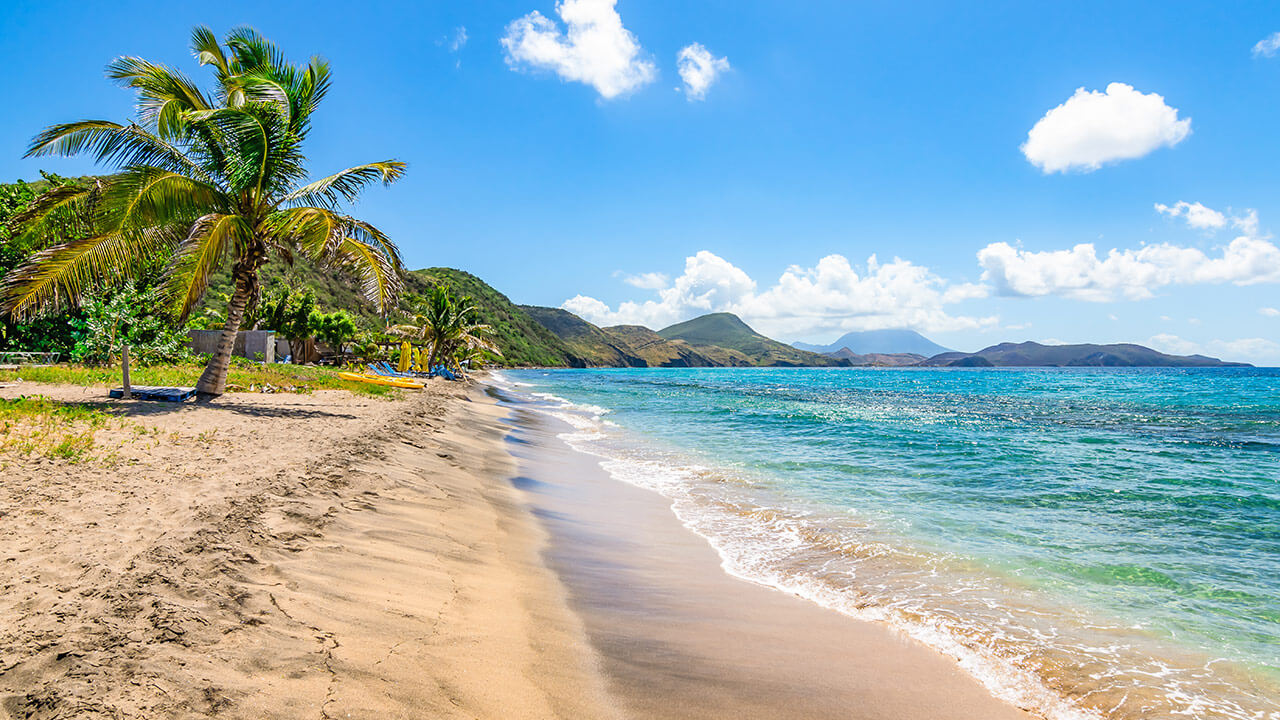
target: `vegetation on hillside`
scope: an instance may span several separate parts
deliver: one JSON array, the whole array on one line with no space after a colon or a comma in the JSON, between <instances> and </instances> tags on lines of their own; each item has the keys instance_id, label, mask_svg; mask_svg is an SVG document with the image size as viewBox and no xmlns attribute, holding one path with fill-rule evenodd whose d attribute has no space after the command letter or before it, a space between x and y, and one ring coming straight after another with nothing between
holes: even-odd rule
<instances>
[{"instance_id":1,"label":"vegetation on hillside","mask_svg":"<svg viewBox=\"0 0 1280 720\"><path fill-rule=\"evenodd\" d=\"M487 355L501 357L502 353L492 340L494 329L478 320L479 312L468 296L457 297L441 284L430 288L427 295L419 304L409 324L391 326L390 331L394 334L424 342L428 346L426 368L433 371L438 365L465 374L465 366L481 360Z\"/></svg>"},{"instance_id":2,"label":"vegetation on hillside","mask_svg":"<svg viewBox=\"0 0 1280 720\"><path fill-rule=\"evenodd\" d=\"M682 340L697 348L714 347L741 353L747 357L752 365L767 366L832 366L846 364L839 360L816 353L798 349L763 336L752 329L736 316L728 313L712 313L660 330L659 335L670 340Z\"/></svg>"},{"instance_id":3,"label":"vegetation on hillside","mask_svg":"<svg viewBox=\"0 0 1280 720\"><path fill-rule=\"evenodd\" d=\"M443 286L455 295L469 297L476 309L477 320L493 328L493 341L502 353L502 357L494 361L506 366L561 366L580 367L586 365L585 361L570 350L563 341L496 290L472 274L460 270L436 267L406 273L406 291L425 295L432 286Z\"/></svg>"},{"instance_id":4,"label":"vegetation on hillside","mask_svg":"<svg viewBox=\"0 0 1280 720\"><path fill-rule=\"evenodd\" d=\"M588 366L621 367L644 367L649 364L632 350L626 342L613 337L607 330L598 327L563 309L521 305L520 309L560 339L573 354L583 360L582 364Z\"/></svg>"}]
</instances>

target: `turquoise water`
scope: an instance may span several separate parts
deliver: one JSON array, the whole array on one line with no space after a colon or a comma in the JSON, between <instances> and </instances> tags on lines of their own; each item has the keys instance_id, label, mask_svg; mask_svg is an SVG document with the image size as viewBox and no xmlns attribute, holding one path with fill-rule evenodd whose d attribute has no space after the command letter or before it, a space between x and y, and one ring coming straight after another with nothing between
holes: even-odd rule
<instances>
[{"instance_id":1,"label":"turquoise water","mask_svg":"<svg viewBox=\"0 0 1280 720\"><path fill-rule=\"evenodd\" d=\"M504 372L495 382L573 425L565 437L576 448L598 455L614 476L671 496L677 516L718 548L728 572L794 593L854 616L883 621L951 655L998 694L1049 717L1280 717L1280 371L1268 369L838 369L649 369Z\"/></svg>"}]
</instances>

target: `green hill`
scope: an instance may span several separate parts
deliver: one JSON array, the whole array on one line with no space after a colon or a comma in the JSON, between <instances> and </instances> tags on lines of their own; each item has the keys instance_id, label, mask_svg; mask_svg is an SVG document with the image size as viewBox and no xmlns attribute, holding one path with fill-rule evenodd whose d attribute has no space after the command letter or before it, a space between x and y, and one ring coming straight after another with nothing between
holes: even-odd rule
<instances>
[{"instance_id":1,"label":"green hill","mask_svg":"<svg viewBox=\"0 0 1280 720\"><path fill-rule=\"evenodd\" d=\"M427 268L407 273L405 292L421 295L435 285L443 285L453 294L470 296L482 321L494 328L497 344L503 353L502 364L510 366L556 366L583 367L591 364L587 358L575 352L562 340L501 293L477 277L464 271L448 268Z\"/></svg>"},{"instance_id":2,"label":"green hill","mask_svg":"<svg viewBox=\"0 0 1280 720\"><path fill-rule=\"evenodd\" d=\"M669 340L683 340L700 352L705 347L719 348L740 353L748 358L749 364L759 366L835 366L848 364L838 359L799 349L771 339L756 332L735 315L728 313L714 313L695 318L658 331L658 335Z\"/></svg>"},{"instance_id":3,"label":"green hill","mask_svg":"<svg viewBox=\"0 0 1280 720\"><path fill-rule=\"evenodd\" d=\"M646 367L648 363L633 353L625 342L620 343L606 331L563 309L534 306L517 306L523 311L558 338L563 344L587 366L608 367Z\"/></svg>"},{"instance_id":4,"label":"green hill","mask_svg":"<svg viewBox=\"0 0 1280 720\"><path fill-rule=\"evenodd\" d=\"M523 310L549 330L588 366L621 367L740 367L763 366L827 366L848 365L847 361L796 349L758 334L734 315L723 313L704 316L657 332L643 326L623 325L601 328L563 309L527 306L520 306Z\"/></svg>"},{"instance_id":5,"label":"green hill","mask_svg":"<svg viewBox=\"0 0 1280 720\"><path fill-rule=\"evenodd\" d=\"M731 357L728 351L718 352L700 352L681 340L668 340L647 327L632 325L621 325L602 328L605 332L617 342L629 348L632 353L640 357L651 367L694 367L719 366L749 363L745 357L739 358Z\"/></svg>"}]
</instances>

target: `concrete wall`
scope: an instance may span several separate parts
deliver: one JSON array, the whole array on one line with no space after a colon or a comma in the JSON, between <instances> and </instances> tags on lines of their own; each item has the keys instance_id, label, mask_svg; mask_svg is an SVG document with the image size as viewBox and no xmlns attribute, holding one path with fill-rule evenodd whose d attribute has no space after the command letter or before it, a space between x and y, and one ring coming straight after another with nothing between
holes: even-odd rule
<instances>
[{"instance_id":1,"label":"concrete wall","mask_svg":"<svg viewBox=\"0 0 1280 720\"><path fill-rule=\"evenodd\" d=\"M264 362L275 362L276 354L275 331L239 331L237 335L232 355L253 359L259 354ZM221 330L190 330L188 346L195 353L211 354L215 351L221 334Z\"/></svg>"}]
</instances>

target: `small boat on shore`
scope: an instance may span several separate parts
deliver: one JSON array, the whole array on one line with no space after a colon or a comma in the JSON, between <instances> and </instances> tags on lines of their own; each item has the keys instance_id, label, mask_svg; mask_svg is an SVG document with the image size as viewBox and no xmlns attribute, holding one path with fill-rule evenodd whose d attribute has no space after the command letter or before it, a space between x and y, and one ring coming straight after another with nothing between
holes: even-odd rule
<instances>
[{"instance_id":1,"label":"small boat on shore","mask_svg":"<svg viewBox=\"0 0 1280 720\"><path fill-rule=\"evenodd\" d=\"M398 378L376 375L364 374L348 372L338 372L340 378L348 380L400 388L411 389L424 389L424 383L422 382L403 378Z\"/></svg>"}]
</instances>

